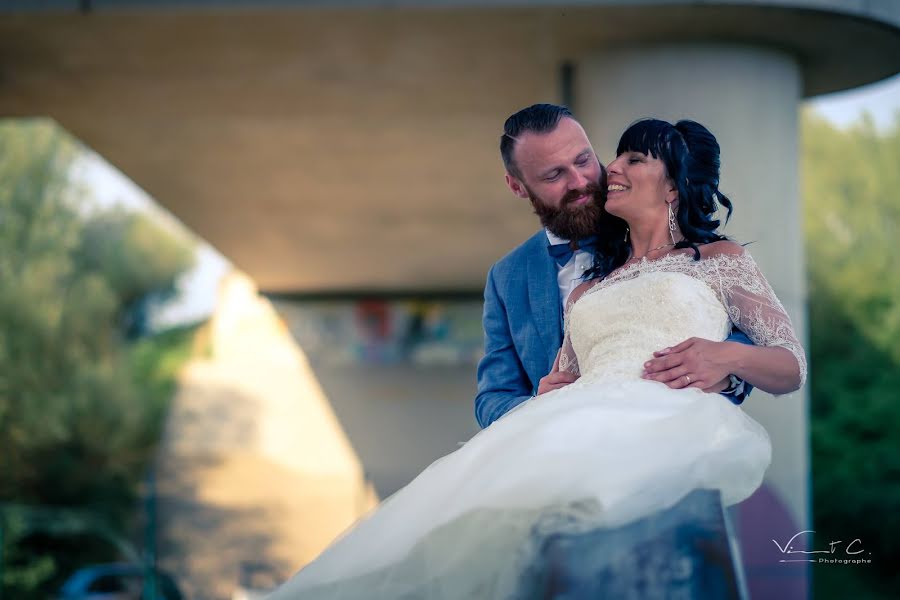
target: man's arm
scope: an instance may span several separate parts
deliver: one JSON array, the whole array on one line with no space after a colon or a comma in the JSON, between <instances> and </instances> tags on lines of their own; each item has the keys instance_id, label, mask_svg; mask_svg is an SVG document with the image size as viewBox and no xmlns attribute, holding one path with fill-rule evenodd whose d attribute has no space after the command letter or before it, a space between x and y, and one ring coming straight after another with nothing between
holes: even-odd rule
<instances>
[{"instance_id":1,"label":"man's arm","mask_svg":"<svg viewBox=\"0 0 900 600\"><path fill-rule=\"evenodd\" d=\"M515 348L510 330L506 309L497 292L492 268L488 275L484 293L483 325L485 338L485 354L479 363L477 371L478 391L475 400L475 418L483 429L516 406L532 397L532 386Z\"/></svg>"},{"instance_id":2,"label":"man's arm","mask_svg":"<svg viewBox=\"0 0 900 600\"><path fill-rule=\"evenodd\" d=\"M570 372L560 371L559 367L560 359L562 352L562 347L558 352L550 373L540 379L536 395L541 395L569 385L578 379L579 375Z\"/></svg>"},{"instance_id":3,"label":"man's arm","mask_svg":"<svg viewBox=\"0 0 900 600\"><path fill-rule=\"evenodd\" d=\"M730 378L729 386L721 393L735 404L740 404L749 396L753 389L752 385L734 374L730 374ZM754 346L753 342L739 329L734 328L726 341L737 342L750 346Z\"/></svg>"}]
</instances>

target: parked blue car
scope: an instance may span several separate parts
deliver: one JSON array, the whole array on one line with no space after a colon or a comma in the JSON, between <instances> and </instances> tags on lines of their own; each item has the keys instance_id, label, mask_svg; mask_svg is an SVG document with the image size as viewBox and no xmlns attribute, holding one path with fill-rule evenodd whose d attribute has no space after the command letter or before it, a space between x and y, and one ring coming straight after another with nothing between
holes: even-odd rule
<instances>
[{"instance_id":1,"label":"parked blue car","mask_svg":"<svg viewBox=\"0 0 900 600\"><path fill-rule=\"evenodd\" d=\"M112 563L87 566L78 570L61 586L58 600L153 600L144 595L146 569L143 565L127 563ZM158 570L156 574L156 600L185 600L174 580L169 574Z\"/></svg>"}]
</instances>

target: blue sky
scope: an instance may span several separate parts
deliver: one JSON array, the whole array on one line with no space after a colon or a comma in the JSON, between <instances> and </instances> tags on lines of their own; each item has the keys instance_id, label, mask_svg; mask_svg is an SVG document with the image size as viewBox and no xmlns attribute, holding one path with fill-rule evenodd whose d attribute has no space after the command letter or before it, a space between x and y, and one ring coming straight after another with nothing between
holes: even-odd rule
<instances>
[{"instance_id":1,"label":"blue sky","mask_svg":"<svg viewBox=\"0 0 900 600\"><path fill-rule=\"evenodd\" d=\"M864 110L871 113L877 126L883 129L889 127L893 122L895 114L900 110L900 75L896 75L884 81L847 91L824 95L811 100L806 103L834 123L843 127L856 121Z\"/></svg>"}]
</instances>

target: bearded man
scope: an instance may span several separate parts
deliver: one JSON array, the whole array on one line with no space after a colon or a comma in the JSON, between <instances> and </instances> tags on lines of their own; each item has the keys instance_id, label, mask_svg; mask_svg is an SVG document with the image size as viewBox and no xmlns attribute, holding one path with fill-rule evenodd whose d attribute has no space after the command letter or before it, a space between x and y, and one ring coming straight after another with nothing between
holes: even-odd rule
<instances>
[{"instance_id":1,"label":"bearded man","mask_svg":"<svg viewBox=\"0 0 900 600\"><path fill-rule=\"evenodd\" d=\"M537 395L568 385L577 379L577 375L552 368L563 338L563 311L568 296L592 267L596 225L606 193L606 174L583 128L566 107L549 104L536 104L514 113L505 122L500 147L508 187L517 197L529 200L543 228L492 266L488 274L484 294L483 324L485 335L485 353L477 368L478 390L475 402L475 415L480 427L486 427L518 405ZM679 345L650 360L653 378L666 383L670 365L688 360L698 363L704 360L688 345ZM738 404L750 393L751 387L732 375L707 391L719 391ZM728 341L751 342L742 332L735 330Z\"/></svg>"}]
</instances>

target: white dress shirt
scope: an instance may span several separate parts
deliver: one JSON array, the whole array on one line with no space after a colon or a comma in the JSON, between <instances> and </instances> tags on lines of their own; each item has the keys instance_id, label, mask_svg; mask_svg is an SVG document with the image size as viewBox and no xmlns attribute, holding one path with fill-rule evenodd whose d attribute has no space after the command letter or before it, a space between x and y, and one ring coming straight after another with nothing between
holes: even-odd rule
<instances>
[{"instance_id":1,"label":"white dress shirt","mask_svg":"<svg viewBox=\"0 0 900 600\"><path fill-rule=\"evenodd\" d=\"M557 278L559 289L559 297L564 312L566 302L572 291L583 281L582 277L585 271L589 270L593 264L593 254L583 250L579 249L574 252L572 257L566 264L561 267L556 263L557 273ZM569 241L555 235L549 231L545 229L548 240L551 245L565 243Z\"/></svg>"}]
</instances>

